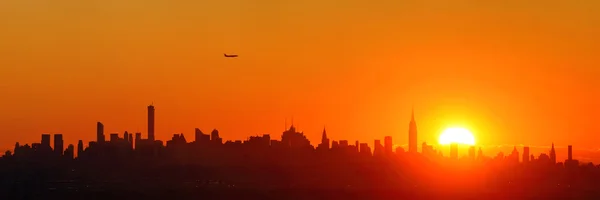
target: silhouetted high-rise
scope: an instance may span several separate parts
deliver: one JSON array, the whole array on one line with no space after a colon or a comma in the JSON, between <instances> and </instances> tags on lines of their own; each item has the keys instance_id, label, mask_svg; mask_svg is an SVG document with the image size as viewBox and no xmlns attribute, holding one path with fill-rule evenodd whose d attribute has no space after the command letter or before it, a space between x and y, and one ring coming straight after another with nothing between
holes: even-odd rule
<instances>
[{"instance_id":1,"label":"silhouetted high-rise","mask_svg":"<svg viewBox=\"0 0 600 200\"><path fill-rule=\"evenodd\" d=\"M556 154L554 146L554 143L552 143L552 146L549 154L550 154L549 156L552 163L555 164L556 162Z\"/></svg>"},{"instance_id":2,"label":"silhouetted high-rise","mask_svg":"<svg viewBox=\"0 0 600 200\"><path fill-rule=\"evenodd\" d=\"M133 150L134 147L133 134L129 134L129 138L128 138L130 146Z\"/></svg>"},{"instance_id":3,"label":"silhouetted high-rise","mask_svg":"<svg viewBox=\"0 0 600 200\"><path fill-rule=\"evenodd\" d=\"M219 133L220 132L216 129L214 129L211 133L211 141L215 143L222 144L222 138L220 138Z\"/></svg>"},{"instance_id":4,"label":"silhouetted high-rise","mask_svg":"<svg viewBox=\"0 0 600 200\"><path fill-rule=\"evenodd\" d=\"M74 147L71 143L70 146L69 144L66 150L65 149L64 155L66 158L73 159L74 157Z\"/></svg>"},{"instance_id":5,"label":"silhouetted high-rise","mask_svg":"<svg viewBox=\"0 0 600 200\"><path fill-rule=\"evenodd\" d=\"M330 144L329 140L327 136L326 130L324 127L322 135L322 139L321 143L323 146L323 148L328 149L330 148Z\"/></svg>"},{"instance_id":6,"label":"silhouetted high-rise","mask_svg":"<svg viewBox=\"0 0 600 200\"><path fill-rule=\"evenodd\" d=\"M526 163L530 161L530 148L527 146L526 145L523 149L523 160L522 162Z\"/></svg>"},{"instance_id":7,"label":"silhouetted high-rise","mask_svg":"<svg viewBox=\"0 0 600 200\"><path fill-rule=\"evenodd\" d=\"M514 145L513 150L509 156L509 157L514 163L518 163L519 161L519 153L517 149L516 150L516 145L515 147Z\"/></svg>"},{"instance_id":8,"label":"silhouetted high-rise","mask_svg":"<svg viewBox=\"0 0 600 200\"><path fill-rule=\"evenodd\" d=\"M155 140L155 134L154 130L155 122L155 109L153 105L149 105L151 106L148 106L148 140L153 141Z\"/></svg>"},{"instance_id":9,"label":"silhouetted high-rise","mask_svg":"<svg viewBox=\"0 0 600 200\"><path fill-rule=\"evenodd\" d=\"M572 145L568 145L568 159L569 161L573 160L572 157Z\"/></svg>"},{"instance_id":10,"label":"silhouetted high-rise","mask_svg":"<svg viewBox=\"0 0 600 200\"><path fill-rule=\"evenodd\" d=\"M54 152L58 155L62 155L64 150L63 134L54 134Z\"/></svg>"},{"instance_id":11,"label":"silhouetted high-rise","mask_svg":"<svg viewBox=\"0 0 600 200\"><path fill-rule=\"evenodd\" d=\"M102 143L105 142L104 130L104 126L101 122L97 122L97 141L98 143Z\"/></svg>"},{"instance_id":12,"label":"silhouetted high-rise","mask_svg":"<svg viewBox=\"0 0 600 200\"><path fill-rule=\"evenodd\" d=\"M360 143L360 150L359 148L360 153L366 155L370 155L368 156L372 155L371 150L367 143Z\"/></svg>"},{"instance_id":13,"label":"silhouetted high-rise","mask_svg":"<svg viewBox=\"0 0 600 200\"><path fill-rule=\"evenodd\" d=\"M347 140L340 140L339 143L340 147L345 148L349 146L349 144Z\"/></svg>"},{"instance_id":14,"label":"silhouetted high-rise","mask_svg":"<svg viewBox=\"0 0 600 200\"><path fill-rule=\"evenodd\" d=\"M389 155L391 155L393 152L393 148L392 137L390 136L385 136L384 139L384 145L385 153Z\"/></svg>"},{"instance_id":15,"label":"silhouetted high-rise","mask_svg":"<svg viewBox=\"0 0 600 200\"><path fill-rule=\"evenodd\" d=\"M468 153L469 159L474 160L475 160L475 146L470 146L468 150Z\"/></svg>"},{"instance_id":16,"label":"silhouetted high-rise","mask_svg":"<svg viewBox=\"0 0 600 200\"><path fill-rule=\"evenodd\" d=\"M126 130L123 135L123 139L127 142L131 142L129 140L129 134Z\"/></svg>"},{"instance_id":17,"label":"silhouetted high-rise","mask_svg":"<svg viewBox=\"0 0 600 200\"><path fill-rule=\"evenodd\" d=\"M417 151L417 128L414 116L414 110L413 108L411 116L411 120L409 124L409 147L408 151L411 153L416 153Z\"/></svg>"},{"instance_id":18,"label":"silhouetted high-rise","mask_svg":"<svg viewBox=\"0 0 600 200\"><path fill-rule=\"evenodd\" d=\"M51 147L50 145L51 141L50 143L51 139L51 135L49 134L42 134L41 144L42 146Z\"/></svg>"},{"instance_id":19,"label":"silhouetted high-rise","mask_svg":"<svg viewBox=\"0 0 600 200\"><path fill-rule=\"evenodd\" d=\"M110 141L113 142L113 143L118 141L119 137L118 138L118 133L111 133L110 136Z\"/></svg>"},{"instance_id":20,"label":"silhouetted high-rise","mask_svg":"<svg viewBox=\"0 0 600 200\"><path fill-rule=\"evenodd\" d=\"M451 143L450 146L450 157L453 159L458 159L458 144L456 143Z\"/></svg>"},{"instance_id":21,"label":"silhouetted high-rise","mask_svg":"<svg viewBox=\"0 0 600 200\"><path fill-rule=\"evenodd\" d=\"M381 145L381 141L379 140L374 140L374 147L373 152L374 150L373 155L376 156L381 156L383 153L383 146Z\"/></svg>"},{"instance_id":22,"label":"silhouetted high-rise","mask_svg":"<svg viewBox=\"0 0 600 200\"><path fill-rule=\"evenodd\" d=\"M83 141L81 140L78 141L77 150L77 157L80 157L82 154L84 150L83 143Z\"/></svg>"},{"instance_id":23,"label":"silhouetted high-rise","mask_svg":"<svg viewBox=\"0 0 600 200\"><path fill-rule=\"evenodd\" d=\"M134 147L135 149L139 149L140 143L142 139L141 138L141 133L137 132L136 134L135 132L135 142Z\"/></svg>"}]
</instances>

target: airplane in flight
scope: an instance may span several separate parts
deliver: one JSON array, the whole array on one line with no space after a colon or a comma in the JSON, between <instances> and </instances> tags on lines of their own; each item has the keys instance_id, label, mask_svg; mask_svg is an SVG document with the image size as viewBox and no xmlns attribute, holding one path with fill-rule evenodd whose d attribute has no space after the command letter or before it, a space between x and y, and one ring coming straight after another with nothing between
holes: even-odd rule
<instances>
[{"instance_id":1,"label":"airplane in flight","mask_svg":"<svg viewBox=\"0 0 600 200\"><path fill-rule=\"evenodd\" d=\"M230 55L224 54L225 57L238 57L238 55Z\"/></svg>"}]
</instances>

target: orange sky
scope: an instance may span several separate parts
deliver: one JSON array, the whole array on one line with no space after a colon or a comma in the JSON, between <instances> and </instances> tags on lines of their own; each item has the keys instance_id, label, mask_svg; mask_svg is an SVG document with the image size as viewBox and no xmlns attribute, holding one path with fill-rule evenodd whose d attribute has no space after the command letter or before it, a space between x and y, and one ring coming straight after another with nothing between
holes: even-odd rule
<instances>
[{"instance_id":1,"label":"orange sky","mask_svg":"<svg viewBox=\"0 0 600 200\"><path fill-rule=\"evenodd\" d=\"M63 133L67 143L76 144L76 139L95 140L95 122L102 121L107 132L140 131L146 136L146 106L155 102L157 139L167 140L175 133L185 133L188 140L193 140L193 128L198 127L207 132L217 127L225 139L244 139L250 135L270 133L279 139L286 119L293 117L297 126L316 144L325 125L332 139L358 140L371 143L391 134L396 144L406 144L410 108L414 104L420 141L436 142L441 128L449 126L464 126L474 132L478 145L515 144L548 145L553 141L561 145L573 144L577 148L599 148L600 122L600 6L598 1L506 1L391 1L267 0L177 1L141 0L77 1L7 0L0 3L0 148L11 149L16 141L27 143L40 141L40 133ZM222 53L240 54L238 59L224 59Z\"/></svg>"}]
</instances>

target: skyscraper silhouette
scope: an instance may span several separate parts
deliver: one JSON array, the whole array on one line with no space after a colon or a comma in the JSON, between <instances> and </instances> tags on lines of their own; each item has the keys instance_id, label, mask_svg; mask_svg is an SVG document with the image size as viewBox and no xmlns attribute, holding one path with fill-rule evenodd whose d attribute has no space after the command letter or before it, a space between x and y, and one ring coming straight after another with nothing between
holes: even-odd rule
<instances>
[{"instance_id":1,"label":"skyscraper silhouette","mask_svg":"<svg viewBox=\"0 0 600 200\"><path fill-rule=\"evenodd\" d=\"M554 146L554 143L552 143L552 147L549 154L550 154L549 156L552 163L555 164L556 162L556 154Z\"/></svg>"},{"instance_id":2,"label":"skyscraper silhouette","mask_svg":"<svg viewBox=\"0 0 600 200\"><path fill-rule=\"evenodd\" d=\"M516 146L514 146L513 150L510 155L511 156L509 156L512 161L516 163L520 162L519 161L519 153L517 149L516 150Z\"/></svg>"},{"instance_id":3,"label":"skyscraper silhouette","mask_svg":"<svg viewBox=\"0 0 600 200\"><path fill-rule=\"evenodd\" d=\"M383 153L383 146L381 145L381 141L379 140L374 140L374 150L373 155L377 156L381 156Z\"/></svg>"},{"instance_id":4,"label":"skyscraper silhouette","mask_svg":"<svg viewBox=\"0 0 600 200\"><path fill-rule=\"evenodd\" d=\"M128 140L131 148L133 149L134 147L133 134L129 134L129 136Z\"/></svg>"},{"instance_id":5,"label":"skyscraper silhouette","mask_svg":"<svg viewBox=\"0 0 600 200\"><path fill-rule=\"evenodd\" d=\"M118 133L111 133L110 136L110 142L117 142L119 140Z\"/></svg>"},{"instance_id":6,"label":"skyscraper silhouette","mask_svg":"<svg viewBox=\"0 0 600 200\"><path fill-rule=\"evenodd\" d=\"M220 138L219 133L220 132L216 129L213 129L213 131L211 131L211 141L215 143L221 144L222 142L222 138Z\"/></svg>"},{"instance_id":7,"label":"skyscraper silhouette","mask_svg":"<svg viewBox=\"0 0 600 200\"><path fill-rule=\"evenodd\" d=\"M83 150L84 152L83 141L81 140L78 141L77 150L77 157L78 157L82 156Z\"/></svg>"},{"instance_id":8,"label":"skyscraper silhouette","mask_svg":"<svg viewBox=\"0 0 600 200\"><path fill-rule=\"evenodd\" d=\"M54 134L54 150L57 155L63 155L64 148L63 135L61 134Z\"/></svg>"},{"instance_id":9,"label":"skyscraper silhouette","mask_svg":"<svg viewBox=\"0 0 600 200\"><path fill-rule=\"evenodd\" d=\"M572 145L568 145L568 159L569 161L573 160L572 157Z\"/></svg>"},{"instance_id":10,"label":"skyscraper silhouette","mask_svg":"<svg viewBox=\"0 0 600 200\"><path fill-rule=\"evenodd\" d=\"M104 130L104 126L101 122L97 122L97 142L100 143L105 142Z\"/></svg>"},{"instance_id":11,"label":"skyscraper silhouette","mask_svg":"<svg viewBox=\"0 0 600 200\"><path fill-rule=\"evenodd\" d=\"M71 144L69 145L68 146L64 153L64 156L70 159L73 159L74 157L74 145Z\"/></svg>"},{"instance_id":12,"label":"skyscraper silhouette","mask_svg":"<svg viewBox=\"0 0 600 200\"><path fill-rule=\"evenodd\" d=\"M414 117L414 108L413 108L411 116L411 120L409 124L409 152L412 153L416 153L417 151L417 128L416 123Z\"/></svg>"},{"instance_id":13,"label":"skyscraper silhouette","mask_svg":"<svg viewBox=\"0 0 600 200\"><path fill-rule=\"evenodd\" d=\"M142 140L141 137L141 133L137 132L136 134L135 132L135 142L134 147L135 149L139 149L141 140Z\"/></svg>"},{"instance_id":14,"label":"skyscraper silhouette","mask_svg":"<svg viewBox=\"0 0 600 200\"><path fill-rule=\"evenodd\" d=\"M523 161L521 162L525 163L529 162L530 158L530 154L529 152L530 150L528 146L525 146L523 150Z\"/></svg>"},{"instance_id":15,"label":"skyscraper silhouette","mask_svg":"<svg viewBox=\"0 0 600 200\"><path fill-rule=\"evenodd\" d=\"M385 136L384 139L384 149L386 154L391 155L393 152L393 148L392 137L390 136Z\"/></svg>"},{"instance_id":16,"label":"skyscraper silhouette","mask_svg":"<svg viewBox=\"0 0 600 200\"><path fill-rule=\"evenodd\" d=\"M50 134L42 134L42 136L41 145L45 147L51 147L50 144L51 137Z\"/></svg>"},{"instance_id":17,"label":"skyscraper silhouette","mask_svg":"<svg viewBox=\"0 0 600 200\"><path fill-rule=\"evenodd\" d=\"M151 106L148 106L148 140L153 141L155 140L154 129L154 123L155 109L153 105L149 105Z\"/></svg>"},{"instance_id":18,"label":"skyscraper silhouette","mask_svg":"<svg viewBox=\"0 0 600 200\"><path fill-rule=\"evenodd\" d=\"M330 142L327 136L326 130L324 127L322 134L321 144L321 148L326 149L330 149Z\"/></svg>"}]
</instances>

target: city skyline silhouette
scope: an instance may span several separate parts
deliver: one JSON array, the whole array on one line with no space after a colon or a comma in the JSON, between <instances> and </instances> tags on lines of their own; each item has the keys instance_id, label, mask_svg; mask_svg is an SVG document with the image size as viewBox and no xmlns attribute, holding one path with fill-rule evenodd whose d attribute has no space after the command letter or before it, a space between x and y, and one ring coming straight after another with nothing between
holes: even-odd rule
<instances>
[{"instance_id":1,"label":"city skyline silhouette","mask_svg":"<svg viewBox=\"0 0 600 200\"><path fill-rule=\"evenodd\" d=\"M600 172L600 166L574 159L572 146L568 145L568 157L563 162L557 158L554 142L548 152L537 155L531 154L529 146L523 147L521 153L515 145L510 153L501 152L496 155L485 155L480 147L469 146L467 156L459 156L458 143L451 143L449 156L424 141L419 151L416 143L412 142L406 150L399 146L393 146L393 136L386 136L383 140L374 138L373 143L331 139L324 127L319 145L313 146L302 131L297 130L293 123L281 134L281 140L273 139L270 134L251 136L246 140L224 140L216 128L206 134L196 127L193 141L186 139L184 134L174 134L169 141L155 140L156 107L151 105L147 107L147 119L148 131L144 139L141 133L105 133L105 125L98 121L96 125L96 139L85 146L81 139L76 145L64 143L62 134L42 134L40 143L24 144L16 143L13 151L7 151L0 159L0 171L6 178L2 179L2 198L73 198L100 194L95 198L126 198L158 195L163 197L176 195L180 198L204 197L223 198L266 198L281 198L267 190L282 192L286 190L299 191L308 189L318 194L298 193L291 197L305 198L334 193L342 187L352 191L372 191L358 194L370 196L380 189L400 196L423 199L447 197L458 198L489 196L496 198L523 198L527 196L550 197L540 191L552 188L556 190L555 198L565 198L576 194L587 199L600 194L572 192L571 187L578 190L594 187L591 183L599 178L594 172ZM413 141L418 137L417 123L413 111L406 136ZM146 187L157 187L166 183L173 184L171 191L180 191L169 195L169 191L157 190L131 193ZM496 190L525 186L535 191L501 192ZM111 189L115 184L131 182L119 190ZM237 192L252 191L259 196L247 196ZM468 191L472 187L481 188L479 192ZM145 184L131 184L145 178ZM416 187L423 188L412 192L405 192ZM461 179L459 184L452 183L457 178ZM31 177L31 173L42 175ZM108 170L112 168L121 169L116 171ZM427 190L436 191L430 194ZM383 195L384 199L391 196Z\"/></svg>"},{"instance_id":2,"label":"city skyline silhouette","mask_svg":"<svg viewBox=\"0 0 600 200\"><path fill-rule=\"evenodd\" d=\"M416 199L597 199L600 195L600 116L600 0L552 1L489 0L485 1L406 0L363 1L359 0L199 1L136 0L114 1L62 1L21 0L0 2L0 181L0 199Z\"/></svg>"},{"instance_id":3,"label":"city skyline silhouette","mask_svg":"<svg viewBox=\"0 0 600 200\"><path fill-rule=\"evenodd\" d=\"M459 156L468 156L468 147L473 146L479 148L483 148L489 154L494 155L498 153L510 152L517 147L522 148L527 147L531 149L531 153L536 154L545 153L552 146L532 146L520 143L522 144L513 144L495 145L489 146L477 144L473 145L458 144L461 150L459 152ZM95 140L84 141L84 140L72 138L68 141L76 141L71 145L75 145L80 140L85 144L83 148L88 147L89 142L96 141L111 141L106 135L113 134L121 135L127 133L133 135L134 132L128 131L119 132L115 131L104 133L104 124L100 121L98 121L96 130L97 134ZM439 144L437 139L432 141L418 140L415 136L414 147L414 152L421 152L421 150L423 143L430 145L446 155L450 153L451 146ZM596 150L574 148L575 150L584 155L575 155L576 158L584 162L600 162L600 153ZM155 126L154 123L154 104L151 104L148 108L146 135L147 139L155 140L154 135ZM406 133L410 136L412 130L417 130L416 124L414 107L413 106L409 125ZM252 137L264 134L270 135L272 133L259 133L246 135L245 139L229 139L225 138L225 142L242 142L247 140ZM395 139L391 146L394 150L399 147L406 151L410 151L408 143L404 144L398 144ZM387 135L383 137L393 137L401 140L403 133L397 133L395 134ZM569 156L563 152L558 154L558 159L564 159ZM63 133L45 133L41 135L60 135L62 138ZM561 144L557 149L567 149L567 144ZM317 147L318 143L312 140L309 140L311 145ZM286 126L284 130L288 130L289 125L286 117L285 127ZM14 145L9 149L5 149L5 151L14 151ZM292 117L290 121L291 125L294 126L294 118ZM166 144L166 140L155 139ZM140 134L144 132L136 131L135 134ZM161 138L165 138L164 134L160 134ZM202 129L196 128L192 128L196 131ZM313 133L305 135L308 137L308 135L316 135ZM191 133L186 131L187 135L191 135ZM435 136L439 136L439 134L432 133ZM278 138L275 134L273 138ZM344 140L349 138L339 138ZM375 137L372 141L377 140ZM184 134L183 132L176 134ZM28 143L32 144L36 141ZM371 142L370 146L374 145ZM422 136L427 134L421 134ZM409 136L405 138L411 138ZM332 133L330 129L330 134ZM103 133L103 135L98 134Z\"/></svg>"},{"instance_id":4,"label":"city skyline silhouette","mask_svg":"<svg viewBox=\"0 0 600 200\"><path fill-rule=\"evenodd\" d=\"M415 117L415 112L413 107L407 133L409 141L414 141L407 145L399 145L393 142L393 136L385 136L385 148L391 151L399 150L403 152L416 153L425 153L422 149L426 146L433 148L442 148L435 151L443 155L445 153L452 153L452 144L447 145L437 144L434 142L429 143L425 141L418 143L417 124ZM103 123L99 121L96 127L96 141L89 141L88 145L79 145L79 143L83 144L83 140L79 140L77 148L84 150L94 143L96 144L124 139L127 142L131 143L132 148L134 147L133 132L124 131L123 133L116 132L104 133L105 127ZM154 104L150 104L147 108L147 130L145 139L142 138L142 132L135 132L136 137L134 141L140 141L145 140L158 142L162 145L165 145L179 137L184 138L184 133L175 133L170 141L164 141L155 139L155 109ZM65 150L65 144L63 140L63 134L59 133L55 134L43 133L41 142L36 144L46 145L57 151L62 155ZM311 141L307 139L309 147L317 149L324 142L338 143L340 141L350 141L345 139L337 140L330 140L326 135L326 126L323 130L321 142L315 145ZM216 137L223 143L237 143L246 142L255 137L262 137L258 134L250 135L244 140L224 140L220 137L216 128L211 133L217 131ZM203 133L200 128L194 128L194 139L191 143L195 143L200 140ZM482 146L462 144L457 143L457 149L459 145L463 151L472 148L477 148L481 151ZM293 118L289 127L286 120L284 132L296 129ZM359 144L366 144L366 147L371 149L383 140L375 138L371 147L368 142ZM469 156L470 151L465 153L461 152L455 156ZM59 144L55 141L50 147L52 135L55 140L60 140ZM531 148L527 145L520 145L519 148L528 148L529 154ZM81 151L77 151L77 155L74 151L72 157L78 156ZM15 152L8 149L6 154ZM262 135L271 137L268 132ZM517 148L517 145L512 145L513 150ZM556 148L552 142L551 149ZM594 162L591 160L585 160L585 162ZM505 152L494 152L502 154ZM209 138L215 137L212 134ZM444 151L443 147L449 150ZM300 132L305 137L304 132ZM354 146L358 149L358 144ZM573 145L568 145L570 149ZM32 146L37 143L31 143ZM566 157L571 158L568 154ZM106 137L107 133L110 137ZM121 134L123 138L119 138ZM360 141L356 140L357 144ZM72 144L66 144L71 146Z\"/></svg>"}]
</instances>

